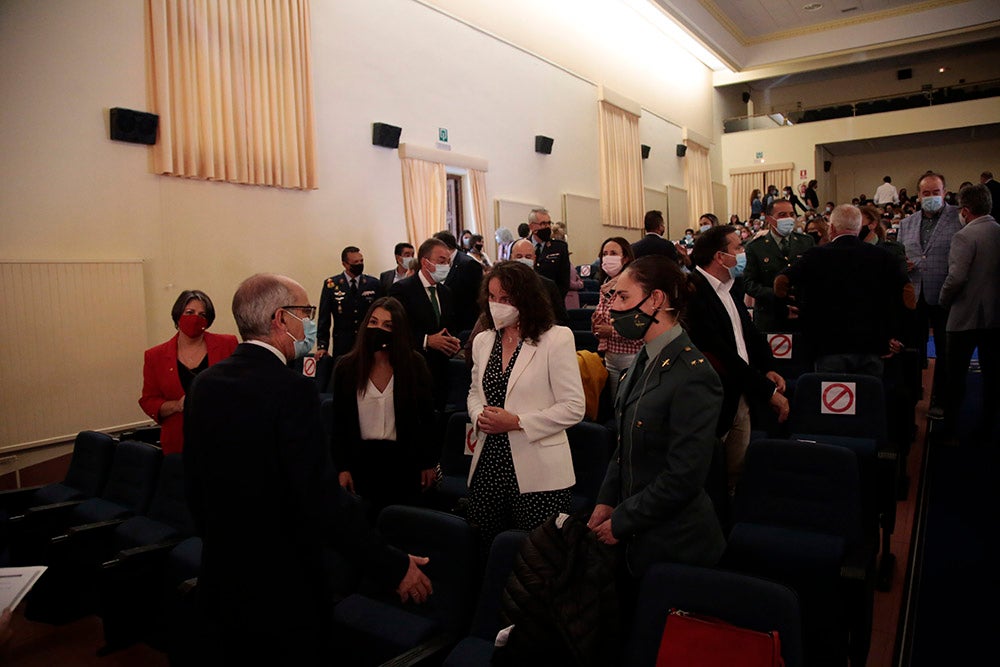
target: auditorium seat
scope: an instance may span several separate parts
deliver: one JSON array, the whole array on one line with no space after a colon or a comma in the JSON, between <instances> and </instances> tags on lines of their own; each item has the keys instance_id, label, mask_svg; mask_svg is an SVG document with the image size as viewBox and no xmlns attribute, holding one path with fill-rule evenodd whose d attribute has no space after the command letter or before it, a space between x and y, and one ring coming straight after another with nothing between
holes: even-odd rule
<instances>
[{"instance_id":1,"label":"auditorium seat","mask_svg":"<svg viewBox=\"0 0 1000 667\"><path fill-rule=\"evenodd\" d=\"M605 476L610 456L614 446L614 434L605 426L591 422L582 421L566 430L571 451L576 482L571 489L572 495L571 512L592 511Z\"/></svg>"}]
</instances>

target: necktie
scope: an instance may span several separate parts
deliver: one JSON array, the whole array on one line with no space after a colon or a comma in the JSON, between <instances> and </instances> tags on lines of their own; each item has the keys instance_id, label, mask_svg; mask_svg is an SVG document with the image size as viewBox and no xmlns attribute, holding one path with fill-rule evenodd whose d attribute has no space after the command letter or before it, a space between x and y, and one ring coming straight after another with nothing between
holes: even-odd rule
<instances>
[{"instance_id":1,"label":"necktie","mask_svg":"<svg viewBox=\"0 0 1000 667\"><path fill-rule=\"evenodd\" d=\"M436 324L440 323L441 314L438 300L436 292L436 285L428 286L429 291L431 304L435 315L435 320Z\"/></svg>"},{"instance_id":2,"label":"necktie","mask_svg":"<svg viewBox=\"0 0 1000 667\"><path fill-rule=\"evenodd\" d=\"M623 388L618 388L623 400L627 399L632 392L643 373L646 364L648 360L648 354L644 345L637 356L634 368L626 377L626 383L624 387L624 393L621 393Z\"/></svg>"},{"instance_id":3,"label":"necktie","mask_svg":"<svg viewBox=\"0 0 1000 667\"><path fill-rule=\"evenodd\" d=\"M352 300L356 300L357 294L357 281L356 277L351 279L350 293Z\"/></svg>"},{"instance_id":4,"label":"necktie","mask_svg":"<svg viewBox=\"0 0 1000 667\"><path fill-rule=\"evenodd\" d=\"M541 243L536 243L535 246L535 251L536 259L541 257L541 255L543 247Z\"/></svg>"},{"instance_id":5,"label":"necktie","mask_svg":"<svg viewBox=\"0 0 1000 667\"><path fill-rule=\"evenodd\" d=\"M787 260L789 251L789 241L787 237L783 237L780 242L780 248L782 253Z\"/></svg>"}]
</instances>

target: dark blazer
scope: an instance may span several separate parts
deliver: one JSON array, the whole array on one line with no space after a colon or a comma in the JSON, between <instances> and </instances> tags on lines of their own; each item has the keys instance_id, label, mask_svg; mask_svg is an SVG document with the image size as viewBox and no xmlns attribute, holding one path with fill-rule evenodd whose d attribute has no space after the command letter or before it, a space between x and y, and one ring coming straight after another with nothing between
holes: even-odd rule
<instances>
[{"instance_id":1,"label":"dark blazer","mask_svg":"<svg viewBox=\"0 0 1000 667\"><path fill-rule=\"evenodd\" d=\"M409 565L406 554L386 546L368 527L358 505L340 488L330 458L321 418L319 400L314 381L290 370L270 349L243 342L229 358L197 375L185 404L185 487L191 513L204 544L198 591L199 604L222 652L253 655L272 664L319 664L333 611L325 560L331 547L391 589L399 584Z\"/></svg>"},{"instance_id":2,"label":"dark blazer","mask_svg":"<svg viewBox=\"0 0 1000 667\"><path fill-rule=\"evenodd\" d=\"M334 357L344 354L352 348L357 331L367 310L374 301L385 293L379 280L370 275L364 274L358 278L357 297L352 297L349 279L342 273L326 279L320 297L317 325L317 349L328 350ZM330 346L330 330L331 318L333 322L333 344Z\"/></svg>"},{"instance_id":3,"label":"dark blazer","mask_svg":"<svg viewBox=\"0 0 1000 667\"><path fill-rule=\"evenodd\" d=\"M561 294L558 286L555 282L544 276L538 275L548 294L551 303L556 324L564 326L568 326L569 319L567 310L565 304L565 298Z\"/></svg>"},{"instance_id":4,"label":"dark blazer","mask_svg":"<svg viewBox=\"0 0 1000 667\"><path fill-rule=\"evenodd\" d=\"M900 338L899 319L903 306L903 289L908 280L897 259L888 251L863 242L853 234L839 236L826 245L810 249L799 261L782 272L798 290L803 330L818 355L849 353L868 353L887 354L890 336Z\"/></svg>"},{"instance_id":5,"label":"dark blazer","mask_svg":"<svg viewBox=\"0 0 1000 667\"><path fill-rule=\"evenodd\" d=\"M393 402L397 439L406 449L410 456L406 461L386 462L386 465L410 466L414 472L434 467L440 458L441 447L434 437L433 407L431 395L423 389L432 383L430 371L423 356L414 351L412 360L415 379L415 387L407 388L394 383ZM353 471L360 458L359 454L362 443L358 410L356 377L344 371L342 364L338 363L334 370L332 382L334 400L333 404L335 429L331 439L331 454L337 471Z\"/></svg>"},{"instance_id":6,"label":"dark blazer","mask_svg":"<svg viewBox=\"0 0 1000 667\"><path fill-rule=\"evenodd\" d=\"M598 503L615 506L611 519L613 536L625 543L628 566L634 576L639 576L655 562L666 561L713 567L725 548L725 540L712 502L704 488L711 464L716 443L715 431L723 398L723 390L719 377L685 332L680 331L676 339L666 345L660 354L648 360L643 373L634 373L638 359L622 377L615 405L615 416L620 437L598 497Z\"/></svg>"},{"instance_id":7,"label":"dark blazer","mask_svg":"<svg viewBox=\"0 0 1000 667\"><path fill-rule=\"evenodd\" d=\"M689 281L696 291L689 301L684 317L684 325L695 345L709 360L722 381L724 396L716 434L721 437L732 427L741 394L746 396L749 402L769 400L777 386L764 375L774 369L773 354L765 336L757 330L742 299L734 296L734 302L739 316L750 363L745 362L738 354L735 333L725 307L712 285L698 270L694 268L689 275Z\"/></svg>"},{"instance_id":8,"label":"dark blazer","mask_svg":"<svg viewBox=\"0 0 1000 667\"><path fill-rule=\"evenodd\" d=\"M446 329L453 335L457 335L453 296L446 284L436 285L441 315L440 321L436 320L431 302L417 273L410 277L395 283L389 291L388 295L397 298L403 306L408 316L414 349L420 352L426 360L434 381L433 393L436 408L443 409L446 401L448 389L448 357L436 350L424 348L424 337Z\"/></svg>"},{"instance_id":9,"label":"dark blazer","mask_svg":"<svg viewBox=\"0 0 1000 667\"><path fill-rule=\"evenodd\" d=\"M815 245L813 239L807 235L793 231L789 236L789 251L787 259L782 253L779 244L775 239L777 235L772 232L753 240L746 245L747 265L743 275L746 293L755 299L753 320L761 332L787 332L800 330L799 324L788 318L788 301L775 296L773 288L774 280L781 271L798 261L807 250Z\"/></svg>"},{"instance_id":10,"label":"dark blazer","mask_svg":"<svg viewBox=\"0 0 1000 667\"><path fill-rule=\"evenodd\" d=\"M650 255L662 255L668 257L676 262L679 258L674 244L669 240L655 233L647 233L643 238L635 242L630 246L636 259L643 256Z\"/></svg>"},{"instance_id":11,"label":"dark blazer","mask_svg":"<svg viewBox=\"0 0 1000 667\"><path fill-rule=\"evenodd\" d=\"M178 359L178 334L168 340L145 351L144 356L142 393L138 403L143 411L161 426L160 445L165 455L180 452L183 448L183 413L178 412L161 421L159 411L164 401L179 400L184 394L177 369ZM227 334L216 334L205 332L204 337L206 343L209 367L229 356L238 345L238 341L235 336Z\"/></svg>"},{"instance_id":12,"label":"dark blazer","mask_svg":"<svg viewBox=\"0 0 1000 667\"><path fill-rule=\"evenodd\" d=\"M387 294L389 290L395 282L395 277L396 269L394 268L380 274L379 278L379 282L382 288L382 293Z\"/></svg>"},{"instance_id":13,"label":"dark blazer","mask_svg":"<svg viewBox=\"0 0 1000 667\"><path fill-rule=\"evenodd\" d=\"M451 291L454 304L455 327L459 330L449 332L455 335L464 330L472 330L479 315L478 301L483 274L483 265L463 252L458 250L455 254L450 272L444 282L445 286Z\"/></svg>"},{"instance_id":14,"label":"dark blazer","mask_svg":"<svg viewBox=\"0 0 1000 667\"><path fill-rule=\"evenodd\" d=\"M570 275L569 277L570 265L568 246L564 240L551 240L542 246L541 252L536 252L536 260L535 264L536 270L539 274L555 282L559 289L561 297L564 299L569 290Z\"/></svg>"},{"instance_id":15,"label":"dark blazer","mask_svg":"<svg viewBox=\"0 0 1000 667\"><path fill-rule=\"evenodd\" d=\"M994 179L991 179L985 183L991 195L992 205L990 216L994 218L994 220L1000 221L1000 182L998 182Z\"/></svg>"}]
</instances>

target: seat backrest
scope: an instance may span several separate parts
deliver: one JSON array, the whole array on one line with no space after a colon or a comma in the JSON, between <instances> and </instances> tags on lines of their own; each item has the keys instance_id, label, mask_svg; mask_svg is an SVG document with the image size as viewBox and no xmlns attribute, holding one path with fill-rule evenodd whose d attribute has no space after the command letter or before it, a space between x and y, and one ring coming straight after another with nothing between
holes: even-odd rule
<instances>
[{"instance_id":1,"label":"seat backrest","mask_svg":"<svg viewBox=\"0 0 1000 667\"><path fill-rule=\"evenodd\" d=\"M598 340L591 330L583 331L577 330L573 332L575 340L575 346L576 350L588 350L594 352L598 352Z\"/></svg>"},{"instance_id":2,"label":"seat backrest","mask_svg":"<svg viewBox=\"0 0 1000 667\"><path fill-rule=\"evenodd\" d=\"M148 444L134 441L123 441L117 445L107 483L101 498L121 506L139 514L145 514L155 491L162 458L162 453L160 449Z\"/></svg>"},{"instance_id":3,"label":"seat backrest","mask_svg":"<svg viewBox=\"0 0 1000 667\"><path fill-rule=\"evenodd\" d=\"M464 359L453 358L448 360L448 372L447 376L448 386L446 405L446 412L466 410L469 391L471 384L471 370Z\"/></svg>"},{"instance_id":4,"label":"seat backrest","mask_svg":"<svg viewBox=\"0 0 1000 667\"><path fill-rule=\"evenodd\" d=\"M321 416L324 429L324 433L326 437L326 442L329 442L332 436L334 427L334 407L332 395L327 395L321 398Z\"/></svg>"},{"instance_id":5,"label":"seat backrest","mask_svg":"<svg viewBox=\"0 0 1000 667\"><path fill-rule=\"evenodd\" d=\"M155 494L152 500L147 514L149 518L166 524L176 529L184 535L193 535L195 531L193 521L189 511L184 489L184 477L183 456L180 452L165 456L162 461Z\"/></svg>"},{"instance_id":6,"label":"seat backrest","mask_svg":"<svg viewBox=\"0 0 1000 667\"><path fill-rule=\"evenodd\" d=\"M874 439L881 450L888 446L887 421L885 399L881 380L875 377L863 375L828 373L804 373L797 380L788 423L789 432L838 435Z\"/></svg>"},{"instance_id":7,"label":"seat backrest","mask_svg":"<svg viewBox=\"0 0 1000 667\"><path fill-rule=\"evenodd\" d=\"M100 495L103 491L109 475L116 448L116 442L111 436L93 431L81 431L76 438L70 464L63 483L79 491L84 497L95 497Z\"/></svg>"},{"instance_id":8,"label":"seat backrest","mask_svg":"<svg viewBox=\"0 0 1000 667\"><path fill-rule=\"evenodd\" d=\"M778 583L739 573L679 564L665 563L652 566L642 579L636 612L626 644L623 667L647 667L655 663L667 615L671 608L716 618L738 626L762 632L778 631L781 644L781 651L786 667L801 667L803 660L800 611L797 596L792 590Z\"/></svg>"},{"instance_id":9,"label":"seat backrest","mask_svg":"<svg viewBox=\"0 0 1000 667\"><path fill-rule=\"evenodd\" d=\"M392 504L381 511L377 521L378 530L390 544L410 554L429 557L429 563L422 569L434 584L434 594L423 604L407 610L433 619L457 636L464 636L469 628L480 583L481 569L479 553L479 540L477 532L464 518L430 509Z\"/></svg>"},{"instance_id":10,"label":"seat backrest","mask_svg":"<svg viewBox=\"0 0 1000 667\"><path fill-rule=\"evenodd\" d=\"M526 531L508 530L497 535L492 544L485 570L484 576L470 633L473 636L492 641L500 628L500 620L501 596L513 567L514 559L527 535Z\"/></svg>"},{"instance_id":11,"label":"seat backrest","mask_svg":"<svg viewBox=\"0 0 1000 667\"><path fill-rule=\"evenodd\" d=\"M440 462L442 474L452 476L467 476L471 465L472 457L464 454L465 449L466 427L469 421L469 416L467 412L462 411L453 413L449 417L446 427Z\"/></svg>"},{"instance_id":12,"label":"seat backrest","mask_svg":"<svg viewBox=\"0 0 1000 667\"><path fill-rule=\"evenodd\" d=\"M591 331L592 317L594 312L594 308L575 308L567 310L569 328L575 331Z\"/></svg>"},{"instance_id":13,"label":"seat backrest","mask_svg":"<svg viewBox=\"0 0 1000 667\"><path fill-rule=\"evenodd\" d=\"M843 447L786 440L765 440L752 441L747 450L744 469L734 497L734 522L766 524L839 536L856 544L862 536L861 501L858 466L853 452Z\"/></svg>"},{"instance_id":14,"label":"seat backrest","mask_svg":"<svg viewBox=\"0 0 1000 667\"><path fill-rule=\"evenodd\" d=\"M603 425L584 421L567 429L576 482L571 490L587 499L591 506L595 503L606 473L611 452L613 448L613 433Z\"/></svg>"}]
</instances>

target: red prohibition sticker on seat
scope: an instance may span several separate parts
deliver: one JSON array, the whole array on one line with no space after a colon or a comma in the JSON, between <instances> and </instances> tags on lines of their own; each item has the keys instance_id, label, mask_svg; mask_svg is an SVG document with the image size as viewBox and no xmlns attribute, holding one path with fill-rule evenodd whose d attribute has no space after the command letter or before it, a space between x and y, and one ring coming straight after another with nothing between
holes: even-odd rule
<instances>
[{"instance_id":1,"label":"red prohibition sticker on seat","mask_svg":"<svg viewBox=\"0 0 1000 667\"><path fill-rule=\"evenodd\" d=\"M821 382L821 414L850 415L856 415L856 382Z\"/></svg>"},{"instance_id":2,"label":"red prohibition sticker on seat","mask_svg":"<svg viewBox=\"0 0 1000 667\"><path fill-rule=\"evenodd\" d=\"M303 357L303 375L307 377L316 377L316 359L313 357Z\"/></svg>"},{"instance_id":3,"label":"red prohibition sticker on seat","mask_svg":"<svg viewBox=\"0 0 1000 667\"><path fill-rule=\"evenodd\" d=\"M767 338L774 358L779 359L792 359L792 334L768 334Z\"/></svg>"}]
</instances>

